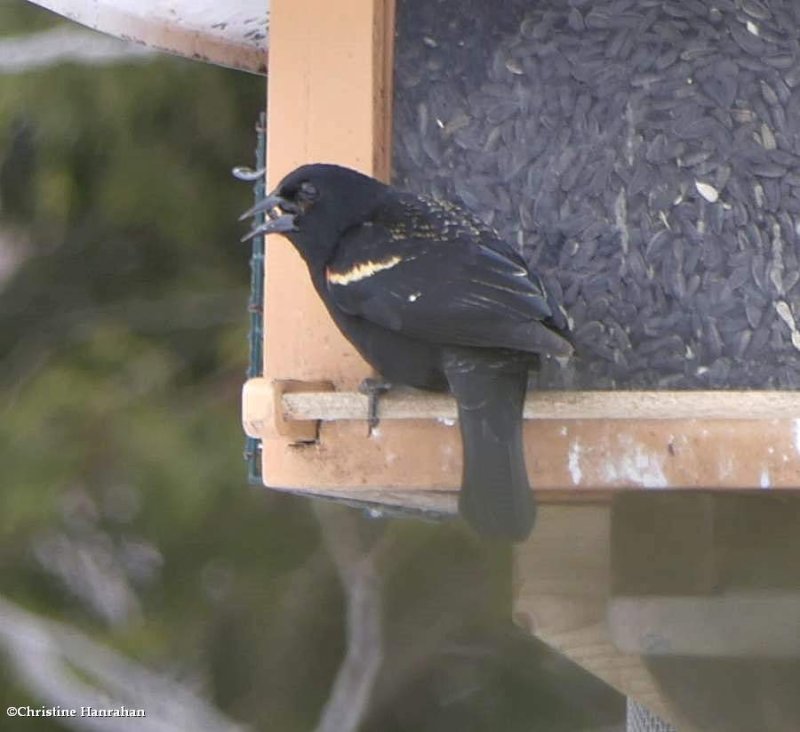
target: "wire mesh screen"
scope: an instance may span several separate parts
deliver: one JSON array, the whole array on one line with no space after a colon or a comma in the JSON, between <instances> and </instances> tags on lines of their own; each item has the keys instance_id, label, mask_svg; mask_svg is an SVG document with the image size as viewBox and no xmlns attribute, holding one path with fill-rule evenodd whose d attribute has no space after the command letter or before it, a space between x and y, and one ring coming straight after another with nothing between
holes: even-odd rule
<instances>
[{"instance_id":1,"label":"wire mesh screen","mask_svg":"<svg viewBox=\"0 0 800 732\"><path fill-rule=\"evenodd\" d=\"M626 732L677 732L676 728L667 723L655 715L646 708L637 702L629 698L627 701L627 721Z\"/></svg>"},{"instance_id":2,"label":"wire mesh screen","mask_svg":"<svg viewBox=\"0 0 800 732\"><path fill-rule=\"evenodd\" d=\"M253 237L250 264L251 271L250 296L248 307L250 317L249 340L249 348L250 354L247 375L248 379L260 376L263 370L263 335L264 253L265 240L263 235ZM234 169L233 174L237 179L253 183L253 191L255 204L265 197L266 139L266 114L262 111L256 125L257 141L255 153L255 168L239 167ZM246 437L244 456L246 462L249 484L261 485L261 439ZM262 224L265 213L261 212L255 221L255 225Z\"/></svg>"}]
</instances>

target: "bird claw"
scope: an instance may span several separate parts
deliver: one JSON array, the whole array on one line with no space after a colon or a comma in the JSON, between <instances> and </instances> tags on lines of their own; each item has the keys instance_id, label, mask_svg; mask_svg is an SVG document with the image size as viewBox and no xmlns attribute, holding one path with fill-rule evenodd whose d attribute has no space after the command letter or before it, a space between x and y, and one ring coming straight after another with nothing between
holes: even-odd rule
<instances>
[{"instance_id":1,"label":"bird claw","mask_svg":"<svg viewBox=\"0 0 800 732\"><path fill-rule=\"evenodd\" d=\"M368 397L368 413L367 417L368 425L368 435L371 436L374 430L379 425L378 410L378 403L379 397L387 392L392 386L390 383L378 378L365 378L358 387L359 392Z\"/></svg>"}]
</instances>

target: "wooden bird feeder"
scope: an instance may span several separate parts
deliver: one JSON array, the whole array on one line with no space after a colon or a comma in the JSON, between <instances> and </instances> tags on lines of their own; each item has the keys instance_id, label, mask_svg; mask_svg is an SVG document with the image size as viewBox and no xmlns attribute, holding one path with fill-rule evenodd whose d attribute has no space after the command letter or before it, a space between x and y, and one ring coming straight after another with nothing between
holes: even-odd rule
<instances>
[{"instance_id":1,"label":"wooden bird feeder","mask_svg":"<svg viewBox=\"0 0 800 732\"><path fill-rule=\"evenodd\" d=\"M624 693L638 699L683 729L800 729L800 715L768 681L780 666L784 685L798 689L800 593L797 573L780 570L789 556L797 558L800 513L794 490L800 486L800 395L791 391L743 390L564 390L531 392L525 408L526 460L542 509L532 539L517 551L518 592L514 615L539 636ZM243 392L243 424L247 435L262 440L262 482L274 489L448 513L454 512L461 460L455 405L448 397L406 391L390 394L380 402L380 427L368 436L366 399L355 388L372 371L336 329L313 290L304 265L287 240L272 235L267 243L263 374L246 382ZM396 7L394 0L271 0L252 0L226 4L195 2L49 2L39 3L98 29L192 56L257 72L268 66L267 190L298 164L333 161L389 181L392 172L393 82ZM767 711L753 726L743 727L726 711L736 697L753 699ZM762 20L742 16L743 37L736 28L733 39L742 46L768 42L758 33ZM507 70L523 79L524 65L512 56L505 61ZM800 60L774 56L774 63L800 68ZM769 12L769 2L749 5L751 12ZM587 23L585 16L569 16L576 29ZM268 37L250 32L253 17ZM709 203L717 190L697 187ZM159 15L154 9L171 5L180 10ZM709 691L699 702L698 686ZM593 22L609 22L600 12Z\"/></svg>"}]
</instances>

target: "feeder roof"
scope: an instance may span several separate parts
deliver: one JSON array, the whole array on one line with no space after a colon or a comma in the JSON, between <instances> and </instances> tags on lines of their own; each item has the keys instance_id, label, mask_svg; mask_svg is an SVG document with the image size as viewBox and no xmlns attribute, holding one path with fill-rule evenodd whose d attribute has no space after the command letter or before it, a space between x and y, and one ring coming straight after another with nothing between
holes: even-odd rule
<instances>
[{"instance_id":1,"label":"feeder roof","mask_svg":"<svg viewBox=\"0 0 800 732\"><path fill-rule=\"evenodd\" d=\"M156 49L195 59L265 75L266 71L269 12L269 0L230 0L226 3L215 0L32 0L37 4L88 27L123 39L137 42Z\"/></svg>"}]
</instances>

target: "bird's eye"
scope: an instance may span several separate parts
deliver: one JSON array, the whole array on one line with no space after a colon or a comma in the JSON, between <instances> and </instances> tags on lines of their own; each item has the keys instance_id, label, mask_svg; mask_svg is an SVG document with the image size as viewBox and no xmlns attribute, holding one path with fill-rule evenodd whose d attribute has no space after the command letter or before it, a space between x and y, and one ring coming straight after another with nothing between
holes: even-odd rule
<instances>
[{"instance_id":1,"label":"bird's eye","mask_svg":"<svg viewBox=\"0 0 800 732\"><path fill-rule=\"evenodd\" d=\"M308 181L305 181L301 183L299 191L300 197L308 201L315 201L318 197L318 192L316 186L312 183Z\"/></svg>"}]
</instances>

